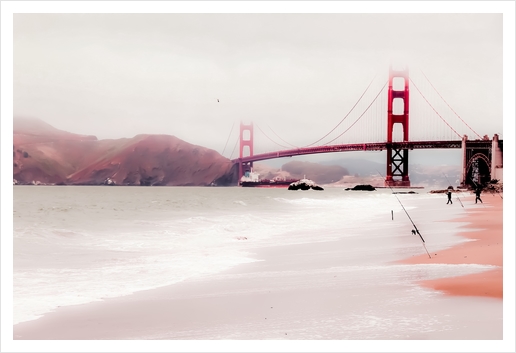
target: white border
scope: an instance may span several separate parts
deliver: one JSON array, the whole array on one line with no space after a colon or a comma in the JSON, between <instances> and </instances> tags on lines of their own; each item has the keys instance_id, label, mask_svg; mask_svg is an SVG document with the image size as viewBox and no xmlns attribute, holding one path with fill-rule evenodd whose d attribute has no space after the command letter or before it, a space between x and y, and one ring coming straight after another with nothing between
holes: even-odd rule
<instances>
[{"instance_id":1,"label":"white border","mask_svg":"<svg viewBox=\"0 0 516 353\"><path fill-rule=\"evenodd\" d=\"M421 351L421 344L413 341L211 341L171 341L163 342L133 341L32 341L12 341L12 232L13 196L10 171L12 163L11 147L12 143L13 85L12 61L13 13L232 13L428 13L504 13L504 126L505 178L508 182L504 186L506 190L504 203L504 309L506 314L511 313L512 317L504 316L504 341L452 341L424 341L424 351L453 351L486 352L490 351L515 352L514 333L514 269L514 185L510 183L514 180L514 122L515 114L514 105L515 25L514 21L515 7L514 1L323 1L237 1L152 1L148 2L78 1L31 1L11 2L1 1L1 131L2 135L1 144L2 157L1 162L1 209L2 213L1 232L1 256L2 260L1 275L1 351L18 352L70 352L115 351L134 352L179 350L183 351L240 352L286 351L307 352L327 351L332 352L350 350L358 352L366 351L403 352Z\"/></svg>"}]
</instances>

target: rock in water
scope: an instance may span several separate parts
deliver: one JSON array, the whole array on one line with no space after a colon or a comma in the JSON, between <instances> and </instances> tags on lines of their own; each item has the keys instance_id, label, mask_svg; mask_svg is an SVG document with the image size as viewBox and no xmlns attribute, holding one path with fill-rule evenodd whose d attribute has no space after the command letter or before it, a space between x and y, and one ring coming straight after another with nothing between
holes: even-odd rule
<instances>
[{"instance_id":1,"label":"rock in water","mask_svg":"<svg viewBox=\"0 0 516 353\"><path fill-rule=\"evenodd\" d=\"M288 188L288 190L307 190L311 189L316 190L325 190L320 186L315 184L315 182L311 180L307 179L302 179L298 181L290 184Z\"/></svg>"},{"instance_id":2,"label":"rock in water","mask_svg":"<svg viewBox=\"0 0 516 353\"><path fill-rule=\"evenodd\" d=\"M349 190L358 191L356 190L363 191L374 191L377 189L372 186L372 185L367 184L365 185L356 185L355 187L351 188L347 188L344 190Z\"/></svg>"}]
</instances>

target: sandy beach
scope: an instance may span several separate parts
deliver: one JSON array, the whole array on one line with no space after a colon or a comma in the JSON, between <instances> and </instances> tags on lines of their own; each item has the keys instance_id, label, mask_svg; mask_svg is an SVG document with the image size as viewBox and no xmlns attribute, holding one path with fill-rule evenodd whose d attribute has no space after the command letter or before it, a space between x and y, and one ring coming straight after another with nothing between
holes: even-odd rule
<instances>
[{"instance_id":1,"label":"sandy beach","mask_svg":"<svg viewBox=\"0 0 516 353\"><path fill-rule=\"evenodd\" d=\"M298 351L357 349L352 342L361 339L361 348L378 349L380 340L395 341L400 350L405 343L417 351L417 342L424 339L426 349L439 349L438 340L502 340L502 334L503 263L502 244L502 198L484 195L484 204L475 205L471 196L462 199L466 206L465 215L453 220L467 225L461 226L460 235L471 240L448 249L431 252L431 260L426 253L391 262L404 270L387 284L381 282L371 291L376 279L369 274L378 272L378 280L386 275L382 269L369 265L368 283L362 283L360 267L351 272L342 267L343 254L362 249L344 249L341 241L291 245L256 250L257 262L240 265L217 275L93 303L61 308L36 320L14 325L13 339L24 347L31 347L31 340L172 340L183 350L232 351L225 343L237 344L236 351L249 350L249 343L258 342L250 350L281 349L285 347ZM421 264L474 264L499 266L495 269L458 277L415 281L405 278L412 265L419 272ZM400 287L412 294L403 301L398 298ZM266 348L264 339L278 344ZM420 295L430 299L421 305ZM362 307L365 312L354 311L353 307ZM349 287L353 285L353 294L348 296ZM130 349L137 349L137 344L130 344ZM443 208L440 199L436 207ZM206 345L206 340L218 341Z\"/></svg>"},{"instance_id":2,"label":"sandy beach","mask_svg":"<svg viewBox=\"0 0 516 353\"><path fill-rule=\"evenodd\" d=\"M490 271L458 277L432 280L419 282L421 285L441 291L451 295L468 296L483 296L503 299L503 200L498 194L492 195L486 193L483 197L484 203L474 204L474 196L469 196L463 199L473 204L466 209L467 216L454 221L459 222L465 222L469 224L464 226L460 234L472 240L461 244L449 249L442 250L437 253L432 254L430 259L426 254L412 257L401 261L401 263L414 264L442 263L451 264L486 264L500 267Z\"/></svg>"}]
</instances>

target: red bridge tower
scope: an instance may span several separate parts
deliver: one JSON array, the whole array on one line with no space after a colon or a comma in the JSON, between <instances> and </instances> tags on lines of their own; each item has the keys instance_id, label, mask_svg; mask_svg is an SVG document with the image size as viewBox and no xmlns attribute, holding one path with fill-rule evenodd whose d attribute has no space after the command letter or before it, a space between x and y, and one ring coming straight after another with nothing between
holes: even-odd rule
<instances>
[{"instance_id":1,"label":"red bridge tower","mask_svg":"<svg viewBox=\"0 0 516 353\"><path fill-rule=\"evenodd\" d=\"M248 156L253 156L253 123L245 124L242 122L240 122L240 149L239 158L241 159ZM239 161L239 169L238 184L245 172L252 170L253 164L252 162L248 162L244 163ZM244 157L244 147L248 147L248 154ZM246 130L248 133L245 134Z\"/></svg>"},{"instance_id":2,"label":"red bridge tower","mask_svg":"<svg viewBox=\"0 0 516 353\"><path fill-rule=\"evenodd\" d=\"M408 174L408 149L393 149L388 144L393 142L393 130L394 124L401 124L403 129L403 142L409 141L409 78L408 69L398 70L393 70L391 65L389 69L388 108L387 141L387 168L386 173L385 186L389 186L410 187L410 182ZM393 104L396 108L396 114L393 113ZM393 81L396 85L393 90ZM400 84L402 79L404 85ZM400 114L400 108L402 108L402 113ZM398 88L405 87L401 90Z\"/></svg>"}]
</instances>

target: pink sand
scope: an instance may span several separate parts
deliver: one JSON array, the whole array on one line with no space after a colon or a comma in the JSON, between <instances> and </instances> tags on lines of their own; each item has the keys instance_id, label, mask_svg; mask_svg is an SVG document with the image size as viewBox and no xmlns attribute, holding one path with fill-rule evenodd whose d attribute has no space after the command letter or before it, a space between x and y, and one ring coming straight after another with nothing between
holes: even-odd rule
<instances>
[{"instance_id":1,"label":"pink sand","mask_svg":"<svg viewBox=\"0 0 516 353\"><path fill-rule=\"evenodd\" d=\"M465 276L424 281L420 282L421 285L441 291L451 295L470 296L483 296L503 299L503 201L499 194L493 195L485 194L483 198L484 204L477 203L474 208L466 207L467 217L454 220L458 222L468 222L461 235L475 240L458 245L454 247L431 254L432 258L425 255L415 256L401 261L401 263L412 264L442 263L449 264L483 264L500 266L500 269Z\"/></svg>"}]
</instances>

